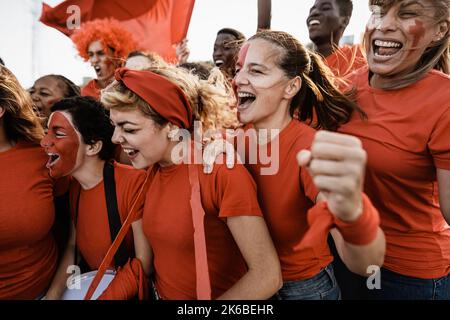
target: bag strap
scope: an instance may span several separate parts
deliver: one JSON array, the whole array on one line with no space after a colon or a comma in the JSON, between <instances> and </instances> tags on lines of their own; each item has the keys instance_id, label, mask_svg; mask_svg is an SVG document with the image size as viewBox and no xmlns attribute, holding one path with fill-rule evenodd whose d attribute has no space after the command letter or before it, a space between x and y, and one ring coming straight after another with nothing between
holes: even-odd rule
<instances>
[{"instance_id":1,"label":"bag strap","mask_svg":"<svg viewBox=\"0 0 450 320\"><path fill-rule=\"evenodd\" d=\"M106 161L103 169L104 181L103 179L104 186L107 209L109 226L111 239L111 244L115 240L122 226L121 222L118 208L116 188L114 172L114 165L110 162ZM125 247L125 243L123 241L114 256L115 267L123 266L128 260L129 256Z\"/></svg>"}]
</instances>

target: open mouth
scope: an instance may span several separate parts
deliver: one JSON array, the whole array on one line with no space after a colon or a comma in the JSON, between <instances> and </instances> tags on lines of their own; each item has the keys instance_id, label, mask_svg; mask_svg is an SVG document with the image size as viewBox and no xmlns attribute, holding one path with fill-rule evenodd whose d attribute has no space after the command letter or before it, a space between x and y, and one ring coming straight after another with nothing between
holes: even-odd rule
<instances>
[{"instance_id":1,"label":"open mouth","mask_svg":"<svg viewBox=\"0 0 450 320\"><path fill-rule=\"evenodd\" d=\"M127 155L130 159L130 160L135 158L138 155L139 151L139 150L127 148L122 148L123 150Z\"/></svg>"},{"instance_id":2,"label":"open mouth","mask_svg":"<svg viewBox=\"0 0 450 320\"><path fill-rule=\"evenodd\" d=\"M308 23L308 27L310 27L317 26L321 24L319 20L315 19L311 19Z\"/></svg>"},{"instance_id":3,"label":"open mouth","mask_svg":"<svg viewBox=\"0 0 450 320\"><path fill-rule=\"evenodd\" d=\"M219 68L224 65L224 61L219 59L220 60L216 60L215 63L216 67L220 67Z\"/></svg>"},{"instance_id":4,"label":"open mouth","mask_svg":"<svg viewBox=\"0 0 450 320\"><path fill-rule=\"evenodd\" d=\"M382 57L391 57L395 55L400 52L403 47L403 45L401 42L389 40L388 41L384 40L378 40L378 39L373 41L373 49L375 56Z\"/></svg>"},{"instance_id":5,"label":"open mouth","mask_svg":"<svg viewBox=\"0 0 450 320\"><path fill-rule=\"evenodd\" d=\"M97 65L96 66L95 64L94 69L97 74L100 74L101 70L101 67Z\"/></svg>"},{"instance_id":6,"label":"open mouth","mask_svg":"<svg viewBox=\"0 0 450 320\"><path fill-rule=\"evenodd\" d=\"M47 153L49 157L49 159L46 165L47 168L49 168L53 166L60 158L60 156L58 154L54 153Z\"/></svg>"},{"instance_id":7,"label":"open mouth","mask_svg":"<svg viewBox=\"0 0 450 320\"><path fill-rule=\"evenodd\" d=\"M246 109L255 101L256 97L254 94L247 92L238 92L238 110L240 110L241 111Z\"/></svg>"}]
</instances>

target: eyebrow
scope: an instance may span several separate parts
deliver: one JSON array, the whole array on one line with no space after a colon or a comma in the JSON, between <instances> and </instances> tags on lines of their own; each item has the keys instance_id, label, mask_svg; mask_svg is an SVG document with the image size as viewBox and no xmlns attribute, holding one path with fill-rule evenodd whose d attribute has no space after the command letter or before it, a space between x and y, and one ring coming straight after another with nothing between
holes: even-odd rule
<instances>
[{"instance_id":1,"label":"eyebrow","mask_svg":"<svg viewBox=\"0 0 450 320\"><path fill-rule=\"evenodd\" d=\"M425 8L425 7L420 1L414 0L410 0L412 1L407 1L406 3L402 3L401 6L402 8L405 7L416 4L422 6L420 7Z\"/></svg>"},{"instance_id":2,"label":"eyebrow","mask_svg":"<svg viewBox=\"0 0 450 320\"><path fill-rule=\"evenodd\" d=\"M117 126L123 126L127 124L136 125L136 126L139 125L130 121L123 121L121 122L116 123Z\"/></svg>"},{"instance_id":3,"label":"eyebrow","mask_svg":"<svg viewBox=\"0 0 450 320\"><path fill-rule=\"evenodd\" d=\"M264 65L257 63L250 63L249 62L248 67L260 67L266 69L268 68Z\"/></svg>"},{"instance_id":4,"label":"eyebrow","mask_svg":"<svg viewBox=\"0 0 450 320\"><path fill-rule=\"evenodd\" d=\"M55 125L54 125L50 127L51 129L56 130L60 130L61 129L65 130L67 129L61 126Z\"/></svg>"}]
</instances>

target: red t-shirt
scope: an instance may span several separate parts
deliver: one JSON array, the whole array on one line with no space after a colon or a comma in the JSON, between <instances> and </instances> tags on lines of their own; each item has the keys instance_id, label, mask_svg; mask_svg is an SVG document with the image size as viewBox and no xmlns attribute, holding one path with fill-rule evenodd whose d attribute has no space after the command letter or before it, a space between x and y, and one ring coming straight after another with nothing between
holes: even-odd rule
<instances>
[{"instance_id":1,"label":"red t-shirt","mask_svg":"<svg viewBox=\"0 0 450 320\"><path fill-rule=\"evenodd\" d=\"M299 167L296 156L300 150L310 148L315 134L315 130L297 120L293 120L279 133L279 149L273 142L268 144L266 148L260 147L260 155L271 155L273 162L269 164L261 164L268 162L262 157L252 160L248 157L250 146L256 147L256 143L246 143L246 165L257 185L258 199L279 257L284 281L290 281L306 279L315 276L333 260L327 244L327 234L323 233L323 238L314 249L306 248L295 249L300 243L308 228L307 212L314 204L318 191L306 169ZM269 175L265 174L260 169L277 165L275 153L269 151L272 149L279 150L278 161L278 173ZM240 147L236 145L239 151Z\"/></svg>"},{"instance_id":2,"label":"red t-shirt","mask_svg":"<svg viewBox=\"0 0 450 320\"><path fill-rule=\"evenodd\" d=\"M442 277L450 273L450 228L444 219L439 205L436 172L436 168L450 170L450 77L435 70L431 71L421 80L403 89L387 91L369 87L368 67L355 71L348 80L357 87L357 102L368 115L368 121L362 121L355 114L349 123L341 127L340 132L354 135L360 138L368 155L365 183L365 191L380 214L381 226L385 233L387 241L387 249L384 266L388 269L404 275L426 279Z\"/></svg>"},{"instance_id":3,"label":"red t-shirt","mask_svg":"<svg viewBox=\"0 0 450 320\"><path fill-rule=\"evenodd\" d=\"M85 86L81 88L81 95L84 96L88 96L92 97L96 99L100 99L101 94L101 90L97 85L97 81L98 80L94 79L90 81L85 85Z\"/></svg>"},{"instance_id":4,"label":"red t-shirt","mask_svg":"<svg viewBox=\"0 0 450 320\"><path fill-rule=\"evenodd\" d=\"M57 258L57 249L51 230L55 216L53 199L55 181L50 177L46 164L48 157L42 148L38 145L26 142L18 142L15 147L0 153L1 176L0 183L0 299L35 299L44 294L51 281L56 268Z\"/></svg>"},{"instance_id":5,"label":"red t-shirt","mask_svg":"<svg viewBox=\"0 0 450 320\"><path fill-rule=\"evenodd\" d=\"M76 239L78 248L89 266L93 270L98 269L103 259L112 243L109 226L108 215L105 196L104 182L102 181L91 189L85 190L81 189L76 230ZM144 183L146 174L144 170L137 170L129 166L114 163L114 174L116 186L117 201L120 218L123 223L130 211L131 207L138 195L139 191ZM77 181L74 178L70 188L71 210L71 214L73 218L76 208L78 191L80 188ZM130 257L134 257L134 252L132 232L130 231L124 239ZM144 205L144 197L141 197L142 200L136 204L135 208L138 212L136 220L141 219Z\"/></svg>"},{"instance_id":6,"label":"red t-shirt","mask_svg":"<svg viewBox=\"0 0 450 320\"><path fill-rule=\"evenodd\" d=\"M143 220L143 228L153 250L156 285L159 294L163 299L178 300L192 300L197 298L196 287L196 274L194 250L194 233L192 215L190 204L191 188L189 183L188 166L183 164L156 169L147 194ZM202 174L202 166L198 166L202 205L205 211L205 231L210 280L213 300L227 290L245 274L247 270L246 264L235 241L226 223L226 217L243 216L261 216L256 196L256 189L255 184L246 170L242 165L237 165L232 169L227 169L225 165L215 165L212 173L208 175Z\"/></svg>"},{"instance_id":7,"label":"red t-shirt","mask_svg":"<svg viewBox=\"0 0 450 320\"><path fill-rule=\"evenodd\" d=\"M368 65L362 49L360 45L354 45L350 46L346 45L337 49L330 55L325 58L325 62L330 68L336 76L340 77L344 77L354 71L362 67Z\"/></svg>"}]
</instances>

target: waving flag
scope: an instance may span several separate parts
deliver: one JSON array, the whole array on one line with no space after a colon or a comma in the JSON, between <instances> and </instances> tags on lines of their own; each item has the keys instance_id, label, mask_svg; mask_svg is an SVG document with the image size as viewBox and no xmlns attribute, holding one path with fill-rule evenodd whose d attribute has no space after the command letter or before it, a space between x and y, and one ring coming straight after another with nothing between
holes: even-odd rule
<instances>
[{"instance_id":1,"label":"waving flag","mask_svg":"<svg viewBox=\"0 0 450 320\"><path fill-rule=\"evenodd\" d=\"M79 14L81 23L97 19L108 18L113 18L117 20L129 31L133 34L134 38L138 43L141 50L156 52L169 61L175 61L176 59L174 44L180 42L186 37L195 0L67 0L53 8L44 3L40 21L49 26L56 29L70 37L75 30L70 24L74 19L74 15Z\"/></svg>"}]
</instances>

